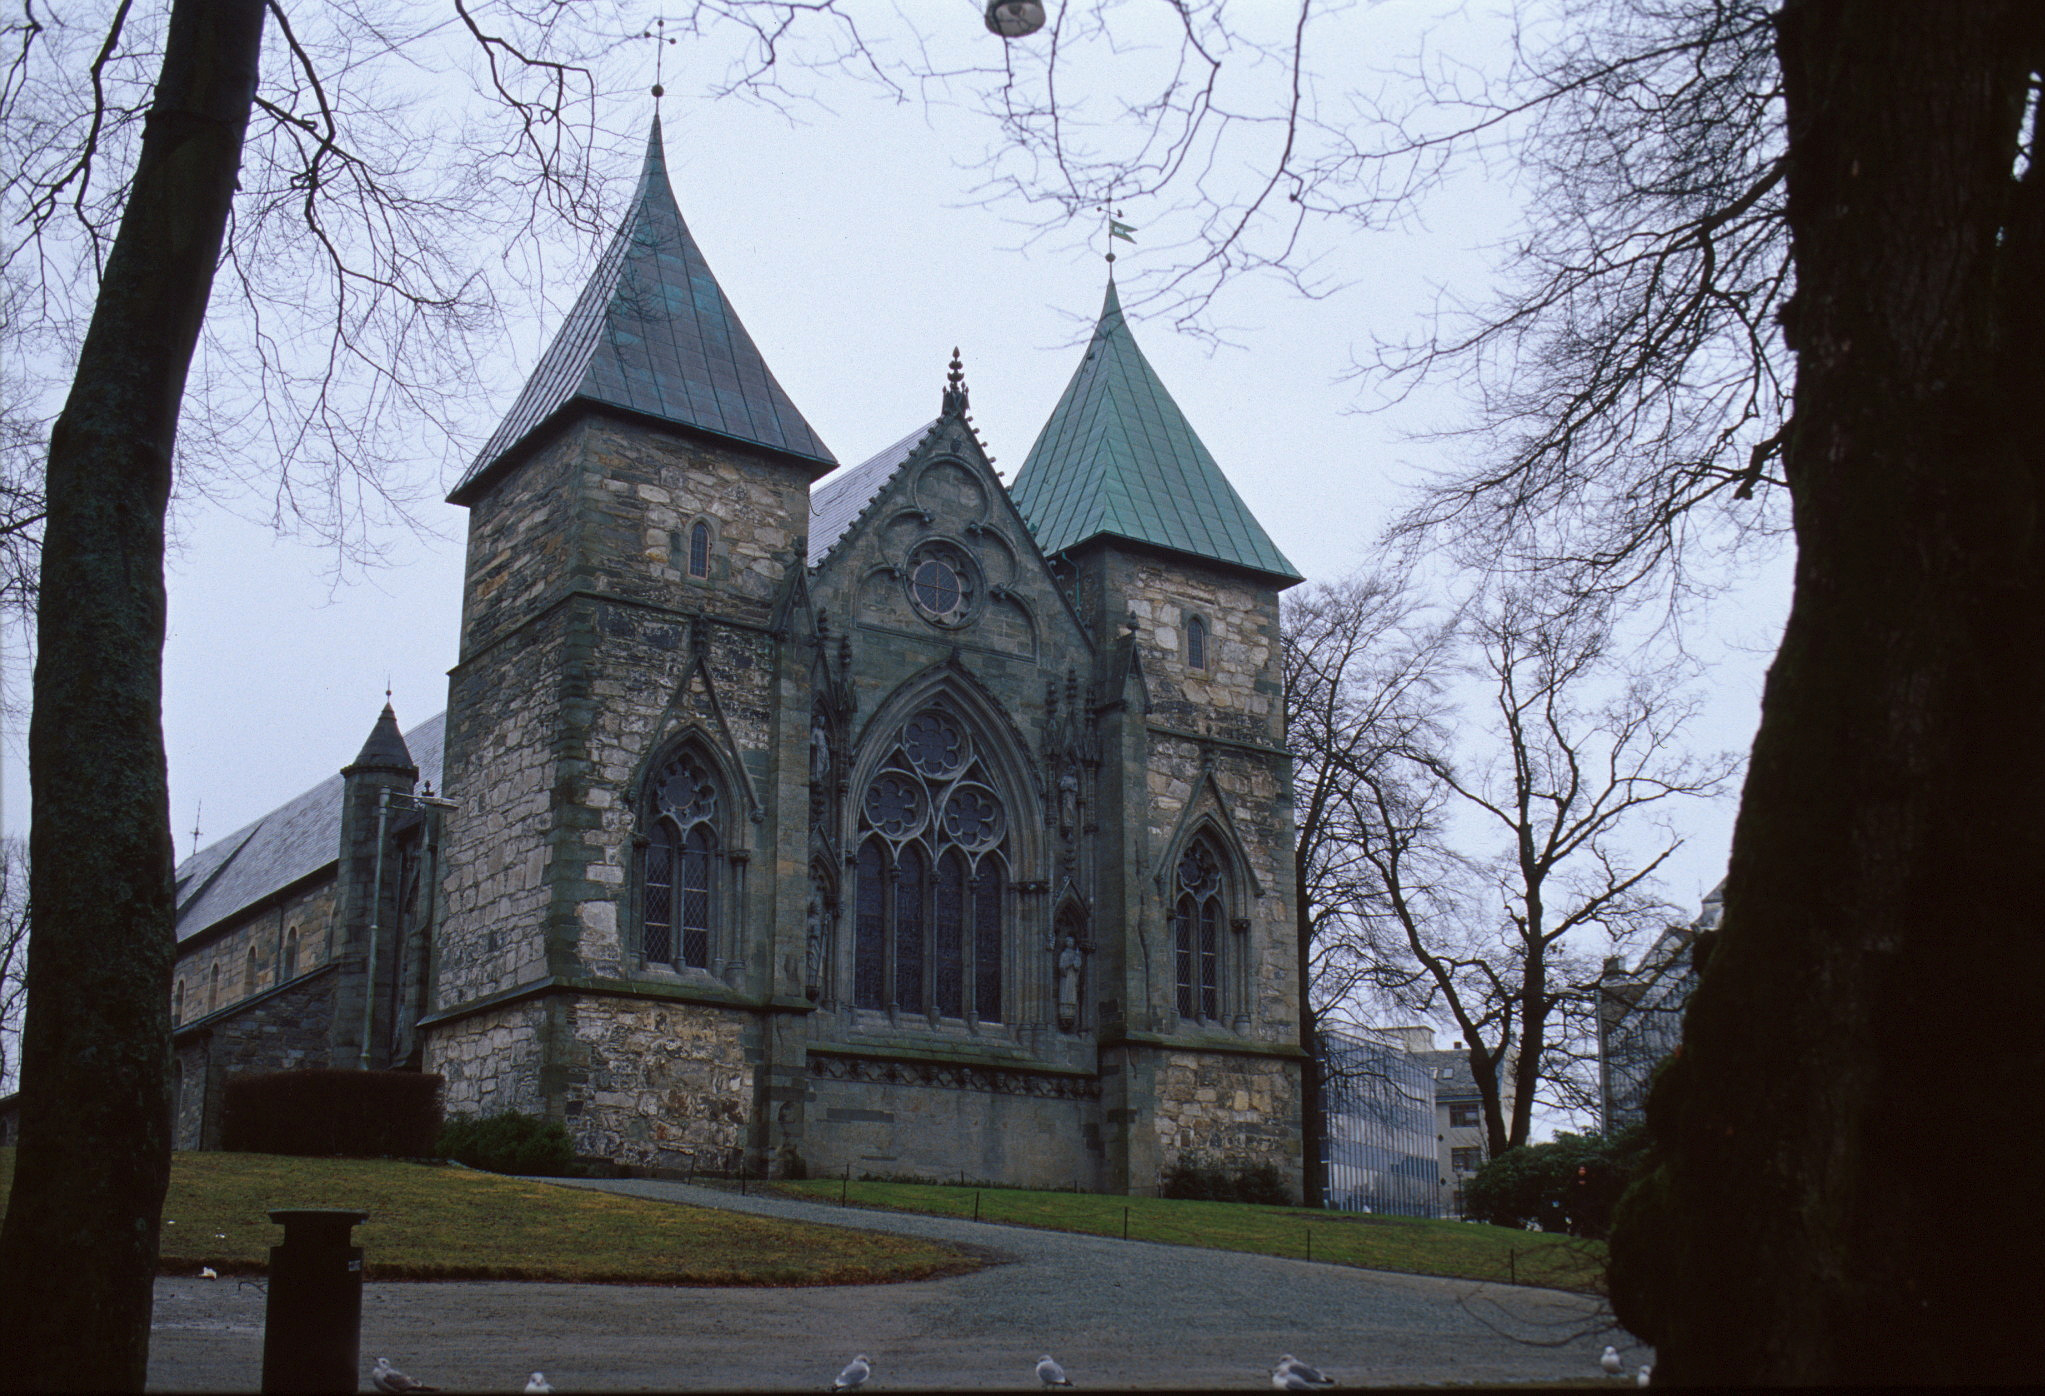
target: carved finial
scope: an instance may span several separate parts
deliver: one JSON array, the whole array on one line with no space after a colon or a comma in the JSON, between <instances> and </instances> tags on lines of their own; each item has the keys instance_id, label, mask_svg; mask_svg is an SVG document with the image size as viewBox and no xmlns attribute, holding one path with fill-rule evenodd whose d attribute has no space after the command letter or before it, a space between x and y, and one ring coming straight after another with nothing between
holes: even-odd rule
<instances>
[{"instance_id":1,"label":"carved finial","mask_svg":"<svg viewBox=\"0 0 2045 1396\"><path fill-rule=\"evenodd\" d=\"M968 391L965 386L960 351L956 346L952 352L947 379L947 386L942 397L942 414L963 413L968 407Z\"/></svg>"}]
</instances>

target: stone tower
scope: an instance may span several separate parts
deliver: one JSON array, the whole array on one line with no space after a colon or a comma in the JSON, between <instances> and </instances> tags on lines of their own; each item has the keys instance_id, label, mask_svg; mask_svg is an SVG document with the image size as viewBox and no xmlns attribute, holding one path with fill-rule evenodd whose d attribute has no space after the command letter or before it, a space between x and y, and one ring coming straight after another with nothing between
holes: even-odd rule
<instances>
[{"instance_id":1,"label":"stone tower","mask_svg":"<svg viewBox=\"0 0 2045 1396\"><path fill-rule=\"evenodd\" d=\"M1088 351L1014 481L1012 492L1046 554L1062 565L1075 608L1099 646L1090 698L1102 750L1095 917L1123 933L1102 938L1094 967L1108 1175L1125 1189L1140 1189L1173 1161L1298 1160L1300 1095L1290 762L1284 739L1278 592L1302 580L1237 495L1136 344L1111 283Z\"/></svg>"},{"instance_id":2,"label":"stone tower","mask_svg":"<svg viewBox=\"0 0 2045 1396\"><path fill-rule=\"evenodd\" d=\"M764 1147L765 1078L755 1070L764 1015L799 1007L805 819L778 816L805 807L806 673L783 673L776 614L802 571L808 486L835 462L775 380L696 247L670 189L656 117L634 208L509 414L449 499L471 510L460 659L451 676L445 793L462 805L446 826L444 901L425 1065L446 1075L449 1110L490 1113L513 1107L567 1120L583 1153L618 1158L731 1157Z\"/></svg>"},{"instance_id":3,"label":"stone tower","mask_svg":"<svg viewBox=\"0 0 2045 1396\"><path fill-rule=\"evenodd\" d=\"M392 987L403 979L400 865L391 851L394 820L405 818L407 811L390 807L393 796L409 796L420 774L396 722L395 712L387 702L356 759L342 769L343 795L336 903L335 959L340 963L329 1033L331 1066L382 1069L393 1065L391 1046L399 996Z\"/></svg>"}]
</instances>

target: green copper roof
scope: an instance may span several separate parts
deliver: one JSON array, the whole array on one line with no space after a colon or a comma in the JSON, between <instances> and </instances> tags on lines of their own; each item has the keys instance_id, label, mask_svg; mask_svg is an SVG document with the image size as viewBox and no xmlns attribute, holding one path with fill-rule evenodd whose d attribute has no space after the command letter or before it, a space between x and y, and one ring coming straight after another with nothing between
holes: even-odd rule
<instances>
[{"instance_id":1,"label":"green copper roof","mask_svg":"<svg viewBox=\"0 0 2045 1396\"><path fill-rule=\"evenodd\" d=\"M1097 327L1085 356L1013 482L1010 492L1048 555L1101 535L1113 535L1296 581L1302 579L1252 515L1159 380L1130 333L1111 280Z\"/></svg>"},{"instance_id":2,"label":"green copper roof","mask_svg":"<svg viewBox=\"0 0 2045 1396\"><path fill-rule=\"evenodd\" d=\"M828 465L837 463L778 384L718 284L683 220L668 182L659 117L654 117L635 205L514 405L449 498L459 504L496 461L572 399L606 404Z\"/></svg>"}]
</instances>

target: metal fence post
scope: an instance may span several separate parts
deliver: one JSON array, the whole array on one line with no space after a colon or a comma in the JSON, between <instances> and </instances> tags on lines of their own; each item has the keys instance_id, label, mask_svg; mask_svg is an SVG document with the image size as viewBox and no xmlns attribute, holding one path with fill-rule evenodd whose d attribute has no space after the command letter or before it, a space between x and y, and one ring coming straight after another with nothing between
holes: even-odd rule
<instances>
[{"instance_id":1,"label":"metal fence post","mask_svg":"<svg viewBox=\"0 0 2045 1396\"><path fill-rule=\"evenodd\" d=\"M350 1244L352 1228L368 1219L366 1212L346 1209L282 1209L269 1211L270 1220L285 1227L283 1244L271 1248L261 1386L265 1393L355 1392L359 1386L363 1250Z\"/></svg>"}]
</instances>

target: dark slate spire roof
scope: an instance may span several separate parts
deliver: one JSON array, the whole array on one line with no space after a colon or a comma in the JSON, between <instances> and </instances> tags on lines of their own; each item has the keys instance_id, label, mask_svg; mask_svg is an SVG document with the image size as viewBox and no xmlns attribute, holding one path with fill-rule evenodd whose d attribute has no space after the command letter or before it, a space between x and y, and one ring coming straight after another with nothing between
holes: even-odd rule
<instances>
[{"instance_id":1,"label":"dark slate spire roof","mask_svg":"<svg viewBox=\"0 0 2045 1396\"><path fill-rule=\"evenodd\" d=\"M181 942L248 909L305 878L334 866L338 857L345 778L336 774L251 824L189 857L176 870L177 938ZM427 719L398 740L401 747L413 754L422 784L438 786L442 779L445 713Z\"/></svg>"},{"instance_id":2,"label":"dark slate spire roof","mask_svg":"<svg viewBox=\"0 0 2045 1396\"><path fill-rule=\"evenodd\" d=\"M659 120L655 115L635 205L514 405L449 498L467 504L475 487L498 460L572 399L609 405L831 466L837 463L778 384L720 287L681 216L668 181Z\"/></svg>"},{"instance_id":3,"label":"dark slate spire roof","mask_svg":"<svg viewBox=\"0 0 2045 1396\"><path fill-rule=\"evenodd\" d=\"M344 771L344 775L359 771L376 770L412 774L417 770L404 738L400 732L392 706L387 701L360 753Z\"/></svg>"},{"instance_id":4,"label":"dark slate spire roof","mask_svg":"<svg viewBox=\"0 0 2045 1396\"><path fill-rule=\"evenodd\" d=\"M1110 281L1100 319L1082 362L1014 480L1010 494L1029 521L1045 554L1054 554L1102 534L1124 538L1267 574L1289 583L1302 579L1254 518L1147 362L1124 320L1114 284Z\"/></svg>"}]
</instances>

